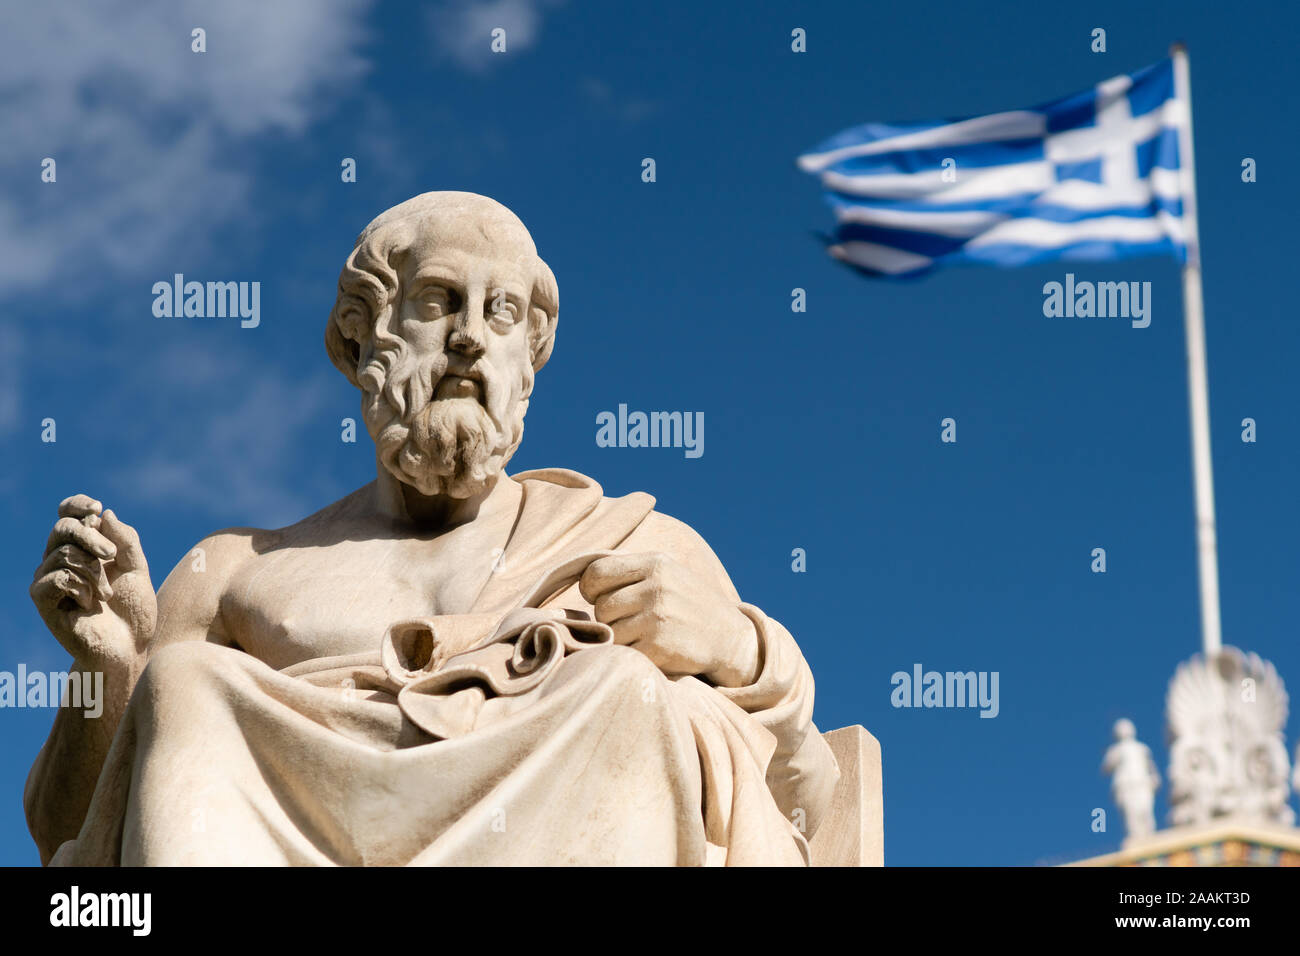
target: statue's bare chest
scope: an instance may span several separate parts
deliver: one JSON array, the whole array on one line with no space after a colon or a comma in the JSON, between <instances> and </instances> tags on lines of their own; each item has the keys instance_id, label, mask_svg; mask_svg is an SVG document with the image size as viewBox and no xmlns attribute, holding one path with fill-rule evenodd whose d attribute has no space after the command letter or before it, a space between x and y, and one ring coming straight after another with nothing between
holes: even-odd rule
<instances>
[{"instance_id":1,"label":"statue's bare chest","mask_svg":"<svg viewBox=\"0 0 1300 956\"><path fill-rule=\"evenodd\" d=\"M387 539L343 540L323 546L279 548L253 558L233 577L222 600L221 620L228 637L238 646L276 668L320 657L375 651L388 624L404 618L467 613L491 573L494 553L488 542L468 534L449 540Z\"/></svg>"}]
</instances>

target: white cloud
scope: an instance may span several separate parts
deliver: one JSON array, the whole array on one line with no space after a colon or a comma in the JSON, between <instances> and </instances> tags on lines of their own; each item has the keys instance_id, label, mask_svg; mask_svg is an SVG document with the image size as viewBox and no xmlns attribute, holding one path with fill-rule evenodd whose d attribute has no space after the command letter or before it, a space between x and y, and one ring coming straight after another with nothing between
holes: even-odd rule
<instances>
[{"instance_id":1,"label":"white cloud","mask_svg":"<svg viewBox=\"0 0 1300 956\"><path fill-rule=\"evenodd\" d=\"M157 258L250 211L251 180L235 158L248 138L272 132L298 134L333 105L331 98L367 68L356 48L365 37L359 23L371 0L226 0L218 5L191 0L147 0L143 2L30 3L12 6L6 13L0 61L0 170L9 185L0 201L0 296L49 282L61 262L73 261L84 275L92 267L148 273ZM40 182L41 162L47 156L57 162L57 183ZM191 29L206 29L207 53L191 52Z\"/></svg>"},{"instance_id":2,"label":"white cloud","mask_svg":"<svg viewBox=\"0 0 1300 956\"><path fill-rule=\"evenodd\" d=\"M463 69L478 73L488 67L494 58L504 58L533 46L538 39L544 7L557 5L554 0L447 0L429 10L429 27L437 50ZM503 54L492 53L492 30L498 28L505 30L506 49Z\"/></svg>"}]
</instances>

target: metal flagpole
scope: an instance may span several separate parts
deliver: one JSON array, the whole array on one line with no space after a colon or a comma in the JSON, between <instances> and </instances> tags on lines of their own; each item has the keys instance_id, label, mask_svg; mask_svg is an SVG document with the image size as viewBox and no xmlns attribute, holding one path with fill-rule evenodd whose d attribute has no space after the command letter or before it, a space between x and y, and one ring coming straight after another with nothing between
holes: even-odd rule
<instances>
[{"instance_id":1,"label":"metal flagpole","mask_svg":"<svg viewBox=\"0 0 1300 956\"><path fill-rule=\"evenodd\" d=\"M1179 127L1179 160L1187 254L1183 270L1184 313L1194 475L1196 526L1203 651L1208 661L1217 656L1222 646L1216 532L1210 440L1208 387L1193 145L1189 63L1185 47L1176 43L1171 49L1176 97L1184 106L1187 113Z\"/></svg>"}]
</instances>

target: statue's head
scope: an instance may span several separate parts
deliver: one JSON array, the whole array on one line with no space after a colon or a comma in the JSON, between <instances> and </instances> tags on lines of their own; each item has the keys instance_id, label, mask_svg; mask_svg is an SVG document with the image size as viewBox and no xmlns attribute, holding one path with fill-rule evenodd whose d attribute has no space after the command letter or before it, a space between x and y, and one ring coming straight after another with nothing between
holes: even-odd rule
<instances>
[{"instance_id":1,"label":"statue's head","mask_svg":"<svg viewBox=\"0 0 1300 956\"><path fill-rule=\"evenodd\" d=\"M427 495L471 496L502 469L520 443L534 376L551 354L558 315L558 289L552 272L539 257L527 229L508 208L484 196L460 192L428 192L383 212L362 231L340 275L338 295L326 328L326 346L331 360L362 393L362 414L383 466L395 477Z\"/></svg>"},{"instance_id":2,"label":"statue's head","mask_svg":"<svg viewBox=\"0 0 1300 956\"><path fill-rule=\"evenodd\" d=\"M1116 741L1123 741L1136 739L1136 731L1135 726L1132 721L1126 718L1121 718L1114 723L1113 728L1113 736Z\"/></svg>"}]
</instances>

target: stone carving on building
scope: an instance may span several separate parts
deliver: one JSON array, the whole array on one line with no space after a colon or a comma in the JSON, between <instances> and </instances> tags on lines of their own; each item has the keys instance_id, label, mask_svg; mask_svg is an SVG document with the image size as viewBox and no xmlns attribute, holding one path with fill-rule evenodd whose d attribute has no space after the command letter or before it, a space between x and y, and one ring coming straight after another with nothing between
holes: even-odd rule
<instances>
[{"instance_id":1,"label":"stone carving on building","mask_svg":"<svg viewBox=\"0 0 1300 956\"><path fill-rule=\"evenodd\" d=\"M1160 783L1160 777L1149 748L1137 739L1135 725L1129 719L1119 719L1113 729L1115 741L1107 750L1103 763L1103 772L1111 775L1113 798L1123 817L1127 834L1130 839L1148 836L1155 831L1154 803L1155 795Z\"/></svg>"},{"instance_id":2,"label":"stone carving on building","mask_svg":"<svg viewBox=\"0 0 1300 956\"><path fill-rule=\"evenodd\" d=\"M1287 692L1273 665L1253 653L1248 654L1226 646L1212 661L1199 654L1179 666L1168 688L1167 719L1170 748L1170 821L1175 825L1206 823L1215 818L1232 815L1285 825L1294 823L1294 814L1288 804L1290 765L1283 735L1288 709Z\"/></svg>"}]
</instances>

